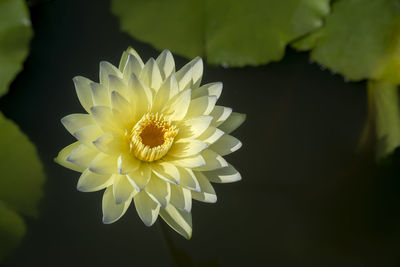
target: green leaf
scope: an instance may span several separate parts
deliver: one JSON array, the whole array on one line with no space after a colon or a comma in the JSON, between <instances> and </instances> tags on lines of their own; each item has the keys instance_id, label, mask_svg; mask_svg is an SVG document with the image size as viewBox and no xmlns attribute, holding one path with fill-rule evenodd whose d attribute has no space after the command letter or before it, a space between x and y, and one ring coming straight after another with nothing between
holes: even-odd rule
<instances>
[{"instance_id":1,"label":"green leaf","mask_svg":"<svg viewBox=\"0 0 400 267\"><path fill-rule=\"evenodd\" d=\"M374 82L370 81L368 84L369 95L371 103L369 107L370 120L374 121L377 141L376 150L376 155L378 159L382 159L392 153L400 144L400 113L399 90L397 86L386 82Z\"/></svg>"},{"instance_id":2,"label":"green leaf","mask_svg":"<svg viewBox=\"0 0 400 267\"><path fill-rule=\"evenodd\" d=\"M29 45L30 40L33 34L31 27L28 10L24 0L0 0L0 97L6 93L11 82L22 69L24 61L28 53Z\"/></svg>"},{"instance_id":3,"label":"green leaf","mask_svg":"<svg viewBox=\"0 0 400 267\"><path fill-rule=\"evenodd\" d=\"M0 263L4 258L4 257L17 247L25 234L26 230L25 224L22 218L16 213L2 202L0 200Z\"/></svg>"},{"instance_id":4,"label":"green leaf","mask_svg":"<svg viewBox=\"0 0 400 267\"><path fill-rule=\"evenodd\" d=\"M312 49L311 56L312 60L316 61L328 68L343 75L350 80L357 81L364 79L384 80L391 83L396 84L400 84L400 4L399 0L375 0L371 1L359 0L339 0L334 3L332 9L332 14L327 17L325 25L316 32L293 45L296 48L302 50Z\"/></svg>"},{"instance_id":5,"label":"green leaf","mask_svg":"<svg viewBox=\"0 0 400 267\"><path fill-rule=\"evenodd\" d=\"M20 130L17 125L10 120L6 119L0 111L0 173L0 200L5 202L12 209L23 214L36 217L38 214L38 203L43 194L42 187L45 177L42 165L40 161L36 150L34 146L24 134Z\"/></svg>"},{"instance_id":6,"label":"green leaf","mask_svg":"<svg viewBox=\"0 0 400 267\"><path fill-rule=\"evenodd\" d=\"M192 1L180 0L112 0L112 12L119 17L122 30L143 41L148 42L158 49L169 49L175 53L191 58L199 55L206 56L210 63L234 66L257 65L279 60L283 57L285 48L288 43L314 30L322 25L322 19L329 13L329 0L254 0L244 1L222 0L196 0Z\"/></svg>"}]
</instances>

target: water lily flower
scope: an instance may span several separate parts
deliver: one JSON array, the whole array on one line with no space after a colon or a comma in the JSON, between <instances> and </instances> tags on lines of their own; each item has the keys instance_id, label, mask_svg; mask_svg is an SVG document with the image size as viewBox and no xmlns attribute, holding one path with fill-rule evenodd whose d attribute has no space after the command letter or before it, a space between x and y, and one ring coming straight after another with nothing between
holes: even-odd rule
<instances>
[{"instance_id":1,"label":"water lily flower","mask_svg":"<svg viewBox=\"0 0 400 267\"><path fill-rule=\"evenodd\" d=\"M214 203L217 199L216 194L210 182L224 183L237 181L241 179L239 172L222 157L235 151L241 147L241 142L229 134L243 123L246 115L233 112L231 108L215 105L222 92L222 83L218 82L200 86L203 72L203 62L198 56L176 72L173 56L168 50L163 51L156 60L151 58L144 64L141 58L134 49L128 48L123 54L118 68L107 62L100 62L100 82L96 83L86 78L79 76L73 79L78 97L87 114L72 114L62 118L61 123L78 140L61 150L55 161L63 166L82 173L79 179L77 187L80 192L91 192L105 189L102 202L103 222L107 224L117 221L133 202L140 218L148 226L153 225L159 214L168 225L189 240L192 233L192 221L191 216L192 198L203 202Z\"/></svg>"}]
</instances>

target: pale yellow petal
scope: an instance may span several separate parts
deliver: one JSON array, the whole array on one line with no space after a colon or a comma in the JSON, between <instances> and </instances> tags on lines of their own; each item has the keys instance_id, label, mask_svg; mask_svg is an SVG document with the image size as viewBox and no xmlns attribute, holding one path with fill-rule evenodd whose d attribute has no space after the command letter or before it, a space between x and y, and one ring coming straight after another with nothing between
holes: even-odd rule
<instances>
[{"instance_id":1,"label":"pale yellow petal","mask_svg":"<svg viewBox=\"0 0 400 267\"><path fill-rule=\"evenodd\" d=\"M114 92L112 91L118 92L121 96L125 97L127 92L127 82L126 82L121 78L118 77L114 75L109 75L109 80L108 89L109 93Z\"/></svg>"},{"instance_id":2,"label":"pale yellow petal","mask_svg":"<svg viewBox=\"0 0 400 267\"><path fill-rule=\"evenodd\" d=\"M137 192L133 187L126 176L118 174L114 174L113 193L115 201L116 204L120 204L125 202L129 200L133 195L137 193Z\"/></svg>"},{"instance_id":3,"label":"pale yellow petal","mask_svg":"<svg viewBox=\"0 0 400 267\"><path fill-rule=\"evenodd\" d=\"M198 139L208 144L209 145L214 143L215 142L224 135L224 132L217 128L212 126L209 126L206 131L198 137Z\"/></svg>"},{"instance_id":4,"label":"pale yellow petal","mask_svg":"<svg viewBox=\"0 0 400 267\"><path fill-rule=\"evenodd\" d=\"M194 173L191 169L188 168L178 167L178 169L180 173L180 185L185 188L196 191L200 192L200 186Z\"/></svg>"},{"instance_id":5,"label":"pale yellow petal","mask_svg":"<svg viewBox=\"0 0 400 267\"><path fill-rule=\"evenodd\" d=\"M228 166L223 168L212 171L203 172L203 174L207 177L209 181L217 183L229 183L239 181L241 180L241 176L239 172L230 164L228 164Z\"/></svg>"},{"instance_id":6,"label":"pale yellow petal","mask_svg":"<svg viewBox=\"0 0 400 267\"><path fill-rule=\"evenodd\" d=\"M67 157L66 160L67 161L81 167L88 168L93 159L96 157L99 152L97 150L90 148L85 145L81 144L73 150L71 152Z\"/></svg>"},{"instance_id":7,"label":"pale yellow petal","mask_svg":"<svg viewBox=\"0 0 400 267\"><path fill-rule=\"evenodd\" d=\"M165 161L159 161L152 164L151 165L152 170L154 174L158 176L160 178L170 183L179 184L180 179L180 175L178 170L176 166L175 165Z\"/></svg>"},{"instance_id":8,"label":"pale yellow petal","mask_svg":"<svg viewBox=\"0 0 400 267\"><path fill-rule=\"evenodd\" d=\"M177 136L177 140L182 139L190 138L191 139L195 139L201 135L207 130L210 125L213 118L212 116L208 116L202 115L204 116L200 116L184 120L179 126L179 132Z\"/></svg>"},{"instance_id":9,"label":"pale yellow petal","mask_svg":"<svg viewBox=\"0 0 400 267\"><path fill-rule=\"evenodd\" d=\"M198 116L205 115L209 115L215 106L217 99L215 96L203 96L198 98L191 100L186 116L186 118L196 117Z\"/></svg>"},{"instance_id":10,"label":"pale yellow petal","mask_svg":"<svg viewBox=\"0 0 400 267\"><path fill-rule=\"evenodd\" d=\"M168 152L168 155L171 156L180 158L193 156L199 153L208 147L206 143L199 140L184 139L180 140L179 140L173 144L171 148Z\"/></svg>"},{"instance_id":11,"label":"pale yellow petal","mask_svg":"<svg viewBox=\"0 0 400 267\"><path fill-rule=\"evenodd\" d=\"M201 57L197 57L191 61L184 66L177 72L176 73L176 77L178 81L179 86L179 90L182 91L189 88L193 89L197 88L200 84L203 72L203 63Z\"/></svg>"},{"instance_id":12,"label":"pale yellow petal","mask_svg":"<svg viewBox=\"0 0 400 267\"><path fill-rule=\"evenodd\" d=\"M61 122L63 125L67 130L69 132L72 134L83 127L91 125L95 123L93 119L90 114L71 114L66 116L61 119Z\"/></svg>"},{"instance_id":13,"label":"pale yellow petal","mask_svg":"<svg viewBox=\"0 0 400 267\"><path fill-rule=\"evenodd\" d=\"M100 128L96 125L91 125L81 128L72 134L74 135L73 136L83 144L84 144L89 147L94 149L95 147L93 143L97 138L103 134L103 133Z\"/></svg>"},{"instance_id":14,"label":"pale yellow petal","mask_svg":"<svg viewBox=\"0 0 400 267\"><path fill-rule=\"evenodd\" d=\"M128 49L124 51L121 57L121 59L119 65L119 70L122 71L123 71L127 63L127 61L129 58L129 56L132 56L136 58L136 59L143 68L144 64L141 58L137 52L131 47L128 48Z\"/></svg>"},{"instance_id":15,"label":"pale yellow petal","mask_svg":"<svg viewBox=\"0 0 400 267\"><path fill-rule=\"evenodd\" d=\"M169 156L166 156L165 159L167 161L171 164L182 167L187 168L195 168L203 166L207 163L206 162L202 156L201 154L198 154L193 156L182 158L177 158Z\"/></svg>"},{"instance_id":16,"label":"pale yellow petal","mask_svg":"<svg viewBox=\"0 0 400 267\"><path fill-rule=\"evenodd\" d=\"M152 93L148 86L144 84L141 80L139 80L135 74L132 74L130 78L127 90L127 97L130 103L135 106L135 109L138 117L135 119L140 119L140 117L151 109L152 97Z\"/></svg>"},{"instance_id":17,"label":"pale yellow petal","mask_svg":"<svg viewBox=\"0 0 400 267\"><path fill-rule=\"evenodd\" d=\"M118 172L121 174L128 174L138 169L140 165L140 161L134 157L129 154L121 154L118 158Z\"/></svg>"},{"instance_id":18,"label":"pale yellow petal","mask_svg":"<svg viewBox=\"0 0 400 267\"><path fill-rule=\"evenodd\" d=\"M222 156L224 156L234 152L240 148L241 148L242 144L238 139L230 135L224 135L224 136L220 138L220 139L210 146L210 149Z\"/></svg>"},{"instance_id":19,"label":"pale yellow petal","mask_svg":"<svg viewBox=\"0 0 400 267\"><path fill-rule=\"evenodd\" d=\"M91 108L91 112L94 119L97 125L105 132L120 130L121 125L118 125L117 121L110 107L102 106L96 106Z\"/></svg>"},{"instance_id":20,"label":"pale yellow petal","mask_svg":"<svg viewBox=\"0 0 400 267\"><path fill-rule=\"evenodd\" d=\"M97 83L92 82L90 85L92 93L92 97L94 106L110 106L110 94L108 89L105 85Z\"/></svg>"},{"instance_id":21,"label":"pale yellow petal","mask_svg":"<svg viewBox=\"0 0 400 267\"><path fill-rule=\"evenodd\" d=\"M127 60L123 70L123 80L127 83L129 80L132 73L133 73L137 76L141 76L140 75L144 66L142 60L135 56L131 54L129 54L127 58Z\"/></svg>"},{"instance_id":22,"label":"pale yellow petal","mask_svg":"<svg viewBox=\"0 0 400 267\"><path fill-rule=\"evenodd\" d=\"M137 212L139 216L146 226L149 226L153 225L157 218L160 210L160 205L156 202L147 194L145 190L142 191L135 195L134 200L135 205Z\"/></svg>"},{"instance_id":23,"label":"pale yellow petal","mask_svg":"<svg viewBox=\"0 0 400 267\"><path fill-rule=\"evenodd\" d=\"M179 186L171 184L171 194L170 203L175 207L179 209L184 211L189 212L191 211L192 203L191 191L181 186Z\"/></svg>"},{"instance_id":24,"label":"pale yellow petal","mask_svg":"<svg viewBox=\"0 0 400 267\"><path fill-rule=\"evenodd\" d=\"M94 146L102 152L106 154L113 155L118 155L127 150L125 147L126 145L123 141L123 136L117 133L111 132L107 132L98 137L95 141L93 141Z\"/></svg>"},{"instance_id":25,"label":"pale yellow petal","mask_svg":"<svg viewBox=\"0 0 400 267\"><path fill-rule=\"evenodd\" d=\"M160 210L160 215L165 222L173 229L187 239L190 239L192 235L192 220L191 213L189 213L178 210L173 206L172 205L168 205L165 210Z\"/></svg>"},{"instance_id":26,"label":"pale yellow petal","mask_svg":"<svg viewBox=\"0 0 400 267\"><path fill-rule=\"evenodd\" d=\"M105 86L108 86L109 82L109 75L113 75L122 78L122 73L114 66L110 63L106 61L101 61L100 64L100 76L99 74L100 83Z\"/></svg>"},{"instance_id":27,"label":"pale yellow petal","mask_svg":"<svg viewBox=\"0 0 400 267\"><path fill-rule=\"evenodd\" d=\"M200 87L193 90L192 93L192 99L194 99L203 96L215 96L218 100L222 92L223 84L220 82L214 82L216 83L212 83L206 84Z\"/></svg>"},{"instance_id":28,"label":"pale yellow petal","mask_svg":"<svg viewBox=\"0 0 400 267\"><path fill-rule=\"evenodd\" d=\"M205 165L195 168L195 170L200 171L208 171L226 167L228 166L228 164L224 158L210 149L206 149L201 152L201 155L204 159L206 163Z\"/></svg>"},{"instance_id":29,"label":"pale yellow petal","mask_svg":"<svg viewBox=\"0 0 400 267\"><path fill-rule=\"evenodd\" d=\"M152 89L156 92L160 87L163 81L158 65L154 59L150 58L146 63L139 77L148 87Z\"/></svg>"},{"instance_id":30,"label":"pale yellow petal","mask_svg":"<svg viewBox=\"0 0 400 267\"><path fill-rule=\"evenodd\" d=\"M90 164L89 170L93 172L99 174L113 174L117 173L117 157L115 156L108 155L100 152L93 160Z\"/></svg>"},{"instance_id":31,"label":"pale yellow petal","mask_svg":"<svg viewBox=\"0 0 400 267\"><path fill-rule=\"evenodd\" d=\"M223 123L231 114L232 113L232 109L228 107L219 106L215 106L213 110L210 114L213 118L213 122L212 120L211 125L217 127Z\"/></svg>"},{"instance_id":32,"label":"pale yellow petal","mask_svg":"<svg viewBox=\"0 0 400 267\"><path fill-rule=\"evenodd\" d=\"M174 59L170 51L166 50L165 50L157 57L156 61L159 67L162 77L163 81L164 80L172 73L175 72L175 64Z\"/></svg>"},{"instance_id":33,"label":"pale yellow petal","mask_svg":"<svg viewBox=\"0 0 400 267\"><path fill-rule=\"evenodd\" d=\"M153 113L160 112L167 104L178 92L178 85L174 74L171 74L163 83L160 87L156 94L153 102L152 109Z\"/></svg>"},{"instance_id":34,"label":"pale yellow petal","mask_svg":"<svg viewBox=\"0 0 400 267\"><path fill-rule=\"evenodd\" d=\"M214 203L217 201L217 197L215 191L213 187L206 177L200 172L195 172L195 174L200 185L201 191L202 192L197 192L193 191L192 194L192 198L195 199L199 201L210 203Z\"/></svg>"},{"instance_id":35,"label":"pale yellow petal","mask_svg":"<svg viewBox=\"0 0 400 267\"><path fill-rule=\"evenodd\" d=\"M191 99L190 94L191 96L191 89L188 89L181 92L170 100L162 111L162 113L168 115L170 120L175 121L179 121L183 119L186 115Z\"/></svg>"},{"instance_id":36,"label":"pale yellow petal","mask_svg":"<svg viewBox=\"0 0 400 267\"><path fill-rule=\"evenodd\" d=\"M115 91L112 91L111 96L111 107L113 110L117 110L119 113L120 114L130 119L131 119L133 115L132 112L132 105L119 93Z\"/></svg>"},{"instance_id":37,"label":"pale yellow petal","mask_svg":"<svg viewBox=\"0 0 400 267\"><path fill-rule=\"evenodd\" d=\"M150 179L151 175L151 168L148 167L148 164L144 164L142 163L138 169L132 172L127 174L127 176L129 180L136 190L140 192L142 190L143 190L148 183Z\"/></svg>"},{"instance_id":38,"label":"pale yellow petal","mask_svg":"<svg viewBox=\"0 0 400 267\"><path fill-rule=\"evenodd\" d=\"M92 95L90 84L92 81L86 78L81 76L78 76L73 78L73 80L78 98L83 108L89 113L90 113L90 108L93 106Z\"/></svg>"},{"instance_id":39,"label":"pale yellow petal","mask_svg":"<svg viewBox=\"0 0 400 267\"><path fill-rule=\"evenodd\" d=\"M91 172L89 169L86 169L79 178L77 186L77 190L83 192L93 192L101 190L109 186L113 183L114 179L114 177L110 174L102 175Z\"/></svg>"},{"instance_id":40,"label":"pale yellow petal","mask_svg":"<svg viewBox=\"0 0 400 267\"><path fill-rule=\"evenodd\" d=\"M162 208L165 208L168 204L170 200L171 194L170 183L167 182L154 175L152 175L149 182L148 183L145 188L145 190L152 199L161 205Z\"/></svg>"},{"instance_id":41,"label":"pale yellow petal","mask_svg":"<svg viewBox=\"0 0 400 267\"><path fill-rule=\"evenodd\" d=\"M79 142L75 142L62 149L58 154L58 156L54 159L56 163L60 164L60 165L72 170L79 172L81 172L85 170L85 168L74 164L68 161L67 162L67 158L72 151L77 148L80 144Z\"/></svg>"},{"instance_id":42,"label":"pale yellow petal","mask_svg":"<svg viewBox=\"0 0 400 267\"><path fill-rule=\"evenodd\" d=\"M103 223L106 224L110 224L116 221L122 217L125 213L129 206L132 200L132 197L128 198L128 200L123 203L117 205L113 195L113 191L112 186L109 186L105 191L103 195L102 205L103 215Z\"/></svg>"},{"instance_id":43,"label":"pale yellow petal","mask_svg":"<svg viewBox=\"0 0 400 267\"><path fill-rule=\"evenodd\" d=\"M223 123L218 126L221 130L228 134L232 132L236 129L244 122L246 118L246 114L245 114L233 112L232 113Z\"/></svg>"}]
</instances>

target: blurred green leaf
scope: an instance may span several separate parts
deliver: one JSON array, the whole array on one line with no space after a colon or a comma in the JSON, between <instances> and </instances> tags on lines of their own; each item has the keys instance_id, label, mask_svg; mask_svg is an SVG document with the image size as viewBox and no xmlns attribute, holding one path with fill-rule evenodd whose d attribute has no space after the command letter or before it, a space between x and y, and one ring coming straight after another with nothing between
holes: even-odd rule
<instances>
[{"instance_id":1,"label":"blurred green leaf","mask_svg":"<svg viewBox=\"0 0 400 267\"><path fill-rule=\"evenodd\" d=\"M26 231L26 227L24 222L22 218L16 213L2 202L0 200L0 263L4 258L4 257L18 246L20 242Z\"/></svg>"},{"instance_id":2,"label":"blurred green leaf","mask_svg":"<svg viewBox=\"0 0 400 267\"><path fill-rule=\"evenodd\" d=\"M327 17L325 25L315 32L303 39L292 45L299 50L307 50L312 49L311 56L312 60L316 61L335 72L342 74L348 79L354 81L365 79L383 80L395 84L400 84L400 0L376 0L372 1L358 0L340 0L334 2L331 15Z\"/></svg>"},{"instance_id":3,"label":"blurred green leaf","mask_svg":"<svg viewBox=\"0 0 400 267\"><path fill-rule=\"evenodd\" d=\"M207 0L196 0L192 1L180 0L112 0L112 12L119 17L122 30L143 41L148 42L159 49L169 49L178 54L191 58L199 55L206 56L210 63L234 66L257 65L279 60L283 57L285 48L288 43L314 30L322 25L322 20L329 12L329 0L254 0L244 1L222 0L217 1Z\"/></svg>"},{"instance_id":4,"label":"blurred green leaf","mask_svg":"<svg viewBox=\"0 0 400 267\"><path fill-rule=\"evenodd\" d=\"M29 42L33 34L29 17L28 9L24 0L0 0L0 97L6 93L11 82L22 69L24 60L27 56L29 47Z\"/></svg>"},{"instance_id":5,"label":"blurred green leaf","mask_svg":"<svg viewBox=\"0 0 400 267\"><path fill-rule=\"evenodd\" d=\"M1 174L0 179L0 200L5 202L12 209L22 214L36 217L38 214L38 203L43 194L42 187L45 177L42 165L37 154L36 149L26 136L20 130L17 125L3 116L0 111L0 170Z\"/></svg>"}]
</instances>

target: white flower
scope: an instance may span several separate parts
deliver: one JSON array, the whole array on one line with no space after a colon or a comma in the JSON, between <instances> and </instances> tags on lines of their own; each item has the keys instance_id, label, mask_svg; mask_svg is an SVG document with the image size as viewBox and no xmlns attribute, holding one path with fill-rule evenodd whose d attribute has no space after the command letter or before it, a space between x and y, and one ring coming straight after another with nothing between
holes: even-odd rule
<instances>
[{"instance_id":1,"label":"white flower","mask_svg":"<svg viewBox=\"0 0 400 267\"><path fill-rule=\"evenodd\" d=\"M240 180L242 176L222 156L232 153L241 147L241 142L229 134L245 120L245 115L233 112L231 108L215 105L222 91L222 83L212 83L200 86L203 69L202 59L197 57L175 73L174 58L168 50L163 51L155 61L152 57L145 65L134 49L130 48L123 53L120 63L119 69L107 62L100 62L100 84L83 77L75 77L74 81L78 97L87 114L71 114L61 120L66 129L76 138L76 142L64 148L55 159L59 164L82 173L78 182L78 191L91 192L105 189L103 197L103 222L108 224L117 221L126 211L133 200L138 214L147 227L153 225L159 214L174 229L189 240L192 230L191 210L192 198L204 202L214 203L218 199L210 182L226 183Z\"/></svg>"}]
</instances>

